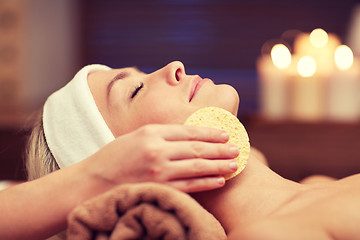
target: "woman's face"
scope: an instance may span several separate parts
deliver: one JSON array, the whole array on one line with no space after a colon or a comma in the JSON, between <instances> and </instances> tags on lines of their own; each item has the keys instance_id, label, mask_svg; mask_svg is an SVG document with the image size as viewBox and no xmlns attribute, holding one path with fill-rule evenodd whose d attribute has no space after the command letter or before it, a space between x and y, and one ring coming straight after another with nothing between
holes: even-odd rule
<instances>
[{"instance_id":1,"label":"woman's face","mask_svg":"<svg viewBox=\"0 0 360 240\"><path fill-rule=\"evenodd\" d=\"M151 123L174 124L183 124L188 116L197 110L203 107L213 106L223 108L231 112L236 116L239 102L239 98L235 89L228 85L216 85L209 79L204 79L196 75L186 75L184 66L181 62L175 61L152 73L148 74L141 72L135 68L114 69L109 71L99 71L92 73L88 76L88 83L98 108L115 137L132 131L143 125Z\"/></svg>"}]
</instances>

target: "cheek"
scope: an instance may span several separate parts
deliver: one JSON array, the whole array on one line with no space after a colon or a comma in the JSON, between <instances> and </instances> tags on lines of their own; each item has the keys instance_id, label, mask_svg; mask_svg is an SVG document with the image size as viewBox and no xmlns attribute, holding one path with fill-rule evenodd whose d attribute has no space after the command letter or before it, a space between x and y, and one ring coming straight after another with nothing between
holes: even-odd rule
<instances>
[{"instance_id":1,"label":"cheek","mask_svg":"<svg viewBox=\"0 0 360 240\"><path fill-rule=\"evenodd\" d=\"M139 121L142 125L147 124L182 124L184 123L189 111L191 111L188 103L183 101L182 92L174 89L166 88L157 85L156 90L149 91L136 105L136 113L139 117ZM162 89L161 91L158 89Z\"/></svg>"},{"instance_id":2,"label":"cheek","mask_svg":"<svg viewBox=\"0 0 360 240\"><path fill-rule=\"evenodd\" d=\"M132 106L124 115L120 116L117 126L117 136L133 131L144 125L149 124L183 124L188 116L194 111L190 107L185 105L185 104L175 100L168 97L165 101L158 96L154 96L151 98L143 99Z\"/></svg>"},{"instance_id":3,"label":"cheek","mask_svg":"<svg viewBox=\"0 0 360 240\"><path fill-rule=\"evenodd\" d=\"M137 111L138 119L137 118L138 125L153 124L181 124L185 121L187 114L188 110L184 105L177 102L173 102L170 100L162 101L157 102L153 102L145 104Z\"/></svg>"},{"instance_id":4,"label":"cheek","mask_svg":"<svg viewBox=\"0 0 360 240\"><path fill-rule=\"evenodd\" d=\"M236 116L237 114L238 109L239 105L239 100L240 102L239 96L237 92L232 86L228 85L218 85L216 91L216 97L211 98L214 100L214 101L212 105L218 107L224 108L232 113Z\"/></svg>"}]
</instances>

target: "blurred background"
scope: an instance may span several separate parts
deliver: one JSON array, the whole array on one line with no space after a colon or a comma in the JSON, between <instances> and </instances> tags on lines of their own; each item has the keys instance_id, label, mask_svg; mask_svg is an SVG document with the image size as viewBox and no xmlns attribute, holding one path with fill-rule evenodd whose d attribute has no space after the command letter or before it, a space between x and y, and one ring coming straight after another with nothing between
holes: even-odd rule
<instances>
[{"instance_id":1,"label":"blurred background","mask_svg":"<svg viewBox=\"0 0 360 240\"><path fill-rule=\"evenodd\" d=\"M27 123L34 112L40 109L48 95L68 82L82 66L92 63L101 63L115 68L135 66L146 72L151 72L175 60L183 61L187 73L211 78L215 83L228 83L236 88L241 98L238 116L248 130L251 144L263 151L270 163L270 167L283 176L296 181L313 174L324 174L339 178L360 172L360 149L359 98L360 16L359 1L351 0L330 1L326 0L311 1L259 0L238 1L234 0L121 0L0 0L0 180L25 180L23 158L26 137L30 134ZM339 69L334 56L338 46L345 44L351 49L352 62L347 69ZM286 66L276 66L276 56L271 55L271 50L277 43L287 48L279 57L288 56L293 60ZM319 28L327 33L325 46L313 47L308 39L313 30ZM305 64L305 75L299 71L300 59L306 55L313 57L316 67L312 74L306 73L315 67ZM321 70L323 65L326 69L324 74ZM330 60L324 63L322 59Z\"/></svg>"}]
</instances>

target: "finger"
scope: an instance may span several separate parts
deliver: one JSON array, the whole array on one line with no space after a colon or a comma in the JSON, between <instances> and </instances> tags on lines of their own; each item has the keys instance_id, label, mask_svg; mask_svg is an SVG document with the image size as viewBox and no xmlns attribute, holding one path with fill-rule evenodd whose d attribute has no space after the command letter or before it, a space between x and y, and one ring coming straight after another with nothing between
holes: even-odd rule
<instances>
[{"instance_id":1,"label":"finger","mask_svg":"<svg viewBox=\"0 0 360 240\"><path fill-rule=\"evenodd\" d=\"M209 176L220 176L233 173L238 169L238 163L232 160L206 160L200 159L202 160L196 159L198 160L193 160L175 161L170 163L172 167L169 167L167 171L168 179L171 180L193 178Z\"/></svg>"},{"instance_id":2,"label":"finger","mask_svg":"<svg viewBox=\"0 0 360 240\"><path fill-rule=\"evenodd\" d=\"M179 125L173 124L175 125L152 125L150 126L166 140L171 141L177 141L186 140L191 141L196 140L194 141L216 142L223 143L229 141L229 134L222 130L213 128L201 127Z\"/></svg>"},{"instance_id":3,"label":"finger","mask_svg":"<svg viewBox=\"0 0 360 240\"><path fill-rule=\"evenodd\" d=\"M213 143L194 141L188 142L182 141L174 143L168 142L168 153L167 157L172 160L178 160L199 158L206 159L229 159L237 157L239 153L239 148L233 145L221 143Z\"/></svg>"},{"instance_id":4,"label":"finger","mask_svg":"<svg viewBox=\"0 0 360 240\"><path fill-rule=\"evenodd\" d=\"M189 193L196 192L205 191L219 188L225 185L225 181L224 177L218 176L213 176L215 177L198 178L183 180L177 180L169 182L166 184L177 189L181 191Z\"/></svg>"}]
</instances>

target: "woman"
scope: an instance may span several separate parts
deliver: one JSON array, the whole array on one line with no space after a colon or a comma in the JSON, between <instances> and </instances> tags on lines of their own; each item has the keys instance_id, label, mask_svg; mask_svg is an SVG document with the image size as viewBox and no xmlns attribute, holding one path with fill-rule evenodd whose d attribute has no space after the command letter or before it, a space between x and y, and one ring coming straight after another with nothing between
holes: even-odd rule
<instances>
[{"instance_id":1,"label":"woman","mask_svg":"<svg viewBox=\"0 0 360 240\"><path fill-rule=\"evenodd\" d=\"M208 211L214 214L224 227L230 239L354 239L360 235L357 224L360 220L360 208L357 203L360 199L360 176L356 175L339 181L309 181L305 185L286 180L269 169L255 154L251 154L246 168L239 176L227 182L225 186L217 190L196 192L203 189L192 189L193 195ZM81 130L79 139L92 138L99 135L104 138L100 146L115 137L128 134L149 124L182 124L189 115L200 108L210 106L222 107L236 115L239 101L236 91L229 85L216 85L209 79L203 79L198 76L187 75L182 62L172 62L165 67L150 74L143 73L134 68L129 68L113 70L106 68L86 73L85 77L96 105L90 112L94 113L99 109L93 127ZM182 181L185 176L192 181L195 172L185 173L190 169L188 163L198 167L197 176L219 181L220 170L206 171L208 161L203 161L203 158L216 159L223 158L206 148L209 143L194 142L192 146L195 151L191 154L183 152L190 146L184 146L181 141L176 143L182 147L168 151L162 151L175 139L165 142L155 138L147 148L153 153L151 159L158 163L144 171L152 176L151 180L170 184ZM68 159L62 160L63 151L72 150L70 146L58 149L52 149L52 137L63 139L78 128L71 128L71 133L50 135L57 129L64 129L64 112L60 117L57 108L61 98L68 95L67 89L52 97L45 104L43 118L46 140L57 162L65 166L73 164ZM84 125L93 120L78 113L77 124L69 123L69 126ZM185 170L179 175L167 170L175 164L182 164L175 168ZM141 179L142 174L136 176L128 175L133 181L148 181L149 178ZM48 123L49 119L58 118L57 123ZM223 150L228 153L227 158L231 155L231 149ZM195 157L199 157L197 164L193 163ZM171 161L185 158L187 161ZM352 223L344 225L343 220ZM212 160L217 163L225 161ZM213 184L208 190L215 188ZM130 158L127 164L132 164ZM296 230L300 233L294 236ZM98 127L99 120L103 121ZM53 109L53 113L48 109Z\"/></svg>"},{"instance_id":2,"label":"woman","mask_svg":"<svg viewBox=\"0 0 360 240\"><path fill-rule=\"evenodd\" d=\"M24 195L15 194L13 198L7 198L11 190L17 193L29 193L28 189L34 190L41 189L42 194L38 191L31 191L31 195L38 196L39 200L35 205L30 200L32 208L27 208L30 216L37 208L33 206L40 204L45 211L39 211L43 214L36 214L36 220L26 221L6 221L0 225L0 238L9 239L37 239L54 234L66 227L66 216L76 205L89 198L122 183L151 181L164 183L185 192L200 191L222 187L225 181L222 175L236 171L238 165L231 159L238 155L237 149L224 144L228 139L228 134L220 130L177 125L147 125L129 133L116 138L110 131L99 113L89 89L87 82L88 72L110 69L104 66L92 65L81 70L70 83L70 93L66 96L60 94L59 101L55 100L54 112L50 111L53 97L49 97L44 108L44 116L40 115L29 140L27 162L28 174L31 181L14 189L10 189L0 197L4 196L11 206L15 197ZM40 200L45 200L43 196L53 196L48 202ZM87 135L85 129L91 129L91 134ZM174 160L189 159L186 161L169 161ZM75 178L69 178L69 174L74 174ZM51 113L56 116L47 118ZM52 126L52 131L45 132ZM23 205L21 201L15 206ZM60 165L62 169L56 172ZM51 207L51 206L65 206L67 207ZM13 211L8 210L9 216ZM72 110L72 114L65 114ZM71 100L77 103L72 105ZM76 178L81 182L77 184ZM59 91L52 96L57 96ZM44 129L44 124L49 127ZM53 155L57 156L56 162ZM58 130L56 124L60 124ZM72 197L61 197L71 195Z\"/></svg>"}]
</instances>

